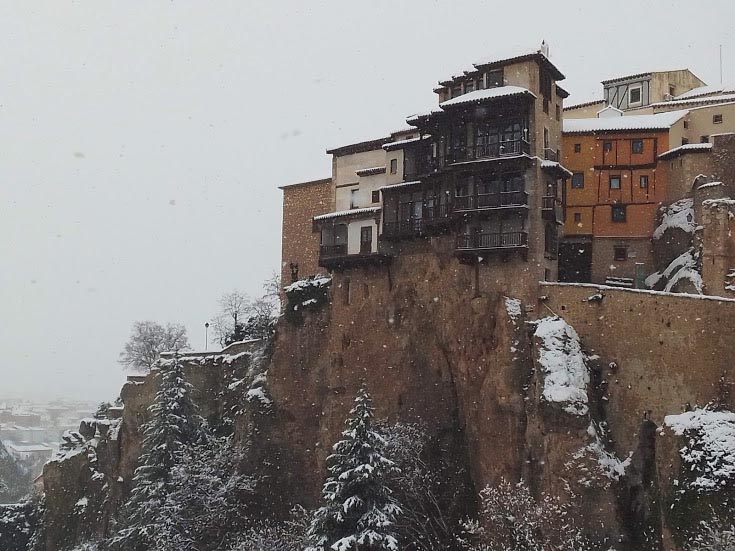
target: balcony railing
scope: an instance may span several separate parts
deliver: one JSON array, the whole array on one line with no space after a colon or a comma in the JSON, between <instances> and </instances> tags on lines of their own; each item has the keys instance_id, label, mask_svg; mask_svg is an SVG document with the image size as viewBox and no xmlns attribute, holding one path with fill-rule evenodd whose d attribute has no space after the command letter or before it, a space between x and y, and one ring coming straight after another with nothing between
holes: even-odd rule
<instances>
[{"instance_id":1,"label":"balcony railing","mask_svg":"<svg viewBox=\"0 0 735 551\"><path fill-rule=\"evenodd\" d=\"M520 248L528 246L528 236L526 232L509 232L501 233L479 232L480 233L464 234L457 236L456 248L459 250L481 250L504 249Z\"/></svg>"},{"instance_id":2,"label":"balcony railing","mask_svg":"<svg viewBox=\"0 0 735 551\"><path fill-rule=\"evenodd\" d=\"M320 257L325 258L330 257L343 256L348 254L347 244L339 244L335 245L320 245Z\"/></svg>"},{"instance_id":3,"label":"balcony railing","mask_svg":"<svg viewBox=\"0 0 735 551\"><path fill-rule=\"evenodd\" d=\"M483 194L455 197L454 202L454 211L479 210L484 209L503 208L517 206L521 207L528 204L528 194L524 191L510 191L488 194Z\"/></svg>"},{"instance_id":4,"label":"balcony railing","mask_svg":"<svg viewBox=\"0 0 735 551\"><path fill-rule=\"evenodd\" d=\"M421 234L423 227L422 219L418 218L405 220L395 222L384 222L383 227L383 236L387 238L392 238L413 237Z\"/></svg>"},{"instance_id":5,"label":"balcony railing","mask_svg":"<svg viewBox=\"0 0 735 551\"><path fill-rule=\"evenodd\" d=\"M477 144L472 148L467 148L469 160L487 158L494 158L530 152L530 145L528 141L524 139L518 139L496 143L486 144Z\"/></svg>"},{"instance_id":6,"label":"balcony railing","mask_svg":"<svg viewBox=\"0 0 735 551\"><path fill-rule=\"evenodd\" d=\"M448 219L452 211L451 205L447 203L437 204L430 202L423 206L423 219L427 222Z\"/></svg>"},{"instance_id":7,"label":"balcony railing","mask_svg":"<svg viewBox=\"0 0 735 551\"><path fill-rule=\"evenodd\" d=\"M544 158L547 160L557 162L559 161L558 156L556 150L554 150L550 148L544 148Z\"/></svg>"}]
</instances>

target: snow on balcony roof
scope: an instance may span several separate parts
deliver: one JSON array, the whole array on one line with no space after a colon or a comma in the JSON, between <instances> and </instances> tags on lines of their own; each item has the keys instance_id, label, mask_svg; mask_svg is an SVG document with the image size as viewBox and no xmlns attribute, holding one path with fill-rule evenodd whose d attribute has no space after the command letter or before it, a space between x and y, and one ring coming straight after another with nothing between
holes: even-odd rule
<instances>
[{"instance_id":1,"label":"snow on balcony roof","mask_svg":"<svg viewBox=\"0 0 735 551\"><path fill-rule=\"evenodd\" d=\"M493 88L473 91L440 103L439 105L442 109L453 106L476 102L527 94L535 98L537 96L528 90L528 89L516 86L504 86Z\"/></svg>"},{"instance_id":2,"label":"snow on balcony roof","mask_svg":"<svg viewBox=\"0 0 735 551\"><path fill-rule=\"evenodd\" d=\"M414 143L430 138L430 135L426 134L420 137L411 138L385 144L382 147L384 150L389 151L402 148L406 145Z\"/></svg>"},{"instance_id":3,"label":"snow on balcony roof","mask_svg":"<svg viewBox=\"0 0 735 551\"><path fill-rule=\"evenodd\" d=\"M350 216L376 213L380 211L382 207L366 207L334 212L316 216L312 220L317 221Z\"/></svg>"},{"instance_id":4,"label":"snow on balcony roof","mask_svg":"<svg viewBox=\"0 0 735 551\"><path fill-rule=\"evenodd\" d=\"M377 166L373 167L358 169L354 172L361 177L374 175L379 174L384 174L386 171L386 166Z\"/></svg>"},{"instance_id":5,"label":"snow on balcony roof","mask_svg":"<svg viewBox=\"0 0 735 551\"><path fill-rule=\"evenodd\" d=\"M569 175L567 176L572 177L573 173L558 162L554 161L546 160L542 160L540 165L542 169L552 169L557 170L563 173Z\"/></svg>"},{"instance_id":6,"label":"snow on balcony roof","mask_svg":"<svg viewBox=\"0 0 735 551\"><path fill-rule=\"evenodd\" d=\"M418 180L416 181L402 182L400 183L387 185L377 188L382 191L387 190L392 190L407 187L413 186L422 183Z\"/></svg>"},{"instance_id":7,"label":"snow on balcony roof","mask_svg":"<svg viewBox=\"0 0 735 551\"><path fill-rule=\"evenodd\" d=\"M563 124L563 134L602 132L660 130L667 130L687 114L687 110L674 111L647 115L635 115L605 118L564 119Z\"/></svg>"},{"instance_id":8,"label":"snow on balcony roof","mask_svg":"<svg viewBox=\"0 0 735 551\"><path fill-rule=\"evenodd\" d=\"M673 148L662 153L657 157L662 158L672 157L681 154L689 152L702 152L707 151L712 149L712 143L694 143L692 144L687 144Z\"/></svg>"},{"instance_id":9,"label":"snow on balcony roof","mask_svg":"<svg viewBox=\"0 0 735 551\"><path fill-rule=\"evenodd\" d=\"M483 66L499 64L530 57L539 56L550 66L556 74L556 80L563 80L565 77L551 61L547 55L543 53L541 47L530 47L527 45L515 45L499 51L489 56L480 59L473 63L474 67L478 68Z\"/></svg>"},{"instance_id":10,"label":"snow on balcony roof","mask_svg":"<svg viewBox=\"0 0 735 551\"><path fill-rule=\"evenodd\" d=\"M721 95L716 95L704 96L681 99L678 98L673 100L652 103L651 107L675 105L685 105L711 103L722 103L735 101L735 94L725 94Z\"/></svg>"},{"instance_id":11,"label":"snow on balcony roof","mask_svg":"<svg viewBox=\"0 0 735 551\"><path fill-rule=\"evenodd\" d=\"M681 94L674 97L674 101L702 96L718 94L735 93L735 85L723 85L710 85L698 87Z\"/></svg>"}]
</instances>

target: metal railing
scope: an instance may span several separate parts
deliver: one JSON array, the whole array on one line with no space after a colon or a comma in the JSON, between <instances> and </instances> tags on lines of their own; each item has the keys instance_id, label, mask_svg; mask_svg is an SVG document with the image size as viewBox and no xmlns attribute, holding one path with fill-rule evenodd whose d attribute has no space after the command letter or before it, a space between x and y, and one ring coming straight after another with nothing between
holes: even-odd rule
<instances>
[{"instance_id":1,"label":"metal railing","mask_svg":"<svg viewBox=\"0 0 735 551\"><path fill-rule=\"evenodd\" d=\"M348 254L347 244L340 244L336 245L320 245L320 257L326 257L343 256Z\"/></svg>"},{"instance_id":2,"label":"metal railing","mask_svg":"<svg viewBox=\"0 0 735 551\"><path fill-rule=\"evenodd\" d=\"M500 233L479 232L470 234L462 234L457 236L457 241L456 248L460 250L489 249L500 249L525 247L528 243L528 236L526 232L510 232Z\"/></svg>"}]
</instances>

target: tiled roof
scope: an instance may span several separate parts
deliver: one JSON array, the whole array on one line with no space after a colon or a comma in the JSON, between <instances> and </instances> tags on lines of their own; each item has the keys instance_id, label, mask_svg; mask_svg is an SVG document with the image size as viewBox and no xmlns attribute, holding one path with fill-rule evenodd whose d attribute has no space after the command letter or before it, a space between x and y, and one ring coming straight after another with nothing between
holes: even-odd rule
<instances>
[{"instance_id":1,"label":"tiled roof","mask_svg":"<svg viewBox=\"0 0 735 551\"><path fill-rule=\"evenodd\" d=\"M315 221L318 221L336 218L367 214L371 214L379 212L381 209L381 207L367 207L365 208L360 208L334 212L316 216L312 219Z\"/></svg>"},{"instance_id":2,"label":"tiled roof","mask_svg":"<svg viewBox=\"0 0 735 551\"><path fill-rule=\"evenodd\" d=\"M379 166L377 167L371 167L367 168L359 169L355 171L356 175L361 177L374 175L379 174L383 174L387 171L385 166Z\"/></svg>"},{"instance_id":3,"label":"tiled roof","mask_svg":"<svg viewBox=\"0 0 735 551\"><path fill-rule=\"evenodd\" d=\"M445 101L439 104L442 109L463 104L477 102L481 102L494 99L522 95L529 95L535 98L537 96L525 88L514 86L499 87L473 91Z\"/></svg>"},{"instance_id":4,"label":"tiled roof","mask_svg":"<svg viewBox=\"0 0 735 551\"><path fill-rule=\"evenodd\" d=\"M657 156L662 159L676 156L684 153L693 152L704 152L708 151L712 149L712 143L695 143L691 144L686 144L666 151Z\"/></svg>"},{"instance_id":5,"label":"tiled roof","mask_svg":"<svg viewBox=\"0 0 735 551\"><path fill-rule=\"evenodd\" d=\"M687 114L688 110L681 110L648 115L635 115L614 117L571 119L564 119L563 124L563 134L569 134L604 132L659 130L667 130Z\"/></svg>"}]
</instances>

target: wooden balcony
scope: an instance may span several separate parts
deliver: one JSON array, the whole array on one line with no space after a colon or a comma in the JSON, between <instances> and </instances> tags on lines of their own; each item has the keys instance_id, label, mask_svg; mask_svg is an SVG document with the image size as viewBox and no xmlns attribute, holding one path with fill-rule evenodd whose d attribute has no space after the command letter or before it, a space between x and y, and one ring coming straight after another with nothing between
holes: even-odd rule
<instances>
[{"instance_id":1,"label":"wooden balcony","mask_svg":"<svg viewBox=\"0 0 735 551\"><path fill-rule=\"evenodd\" d=\"M476 144L473 146L453 149L447 154L446 163L451 164L471 161L500 159L507 157L530 153L530 143L524 139L518 139L485 144Z\"/></svg>"},{"instance_id":2,"label":"wooden balcony","mask_svg":"<svg viewBox=\"0 0 735 551\"><path fill-rule=\"evenodd\" d=\"M457 236L456 245L456 254L461 258L471 257L478 254L486 254L496 252L507 252L515 250L521 250L526 251L528 247L528 234L524 231L518 232L508 232L500 233L480 232L469 234L462 234Z\"/></svg>"},{"instance_id":3,"label":"wooden balcony","mask_svg":"<svg viewBox=\"0 0 735 551\"><path fill-rule=\"evenodd\" d=\"M348 249L346 244L332 245L320 245L319 266L323 267L331 271L364 265L385 265L390 263L392 259L391 255L377 252L371 252L372 242L366 242L362 248L363 252L351 254L348 253Z\"/></svg>"},{"instance_id":4,"label":"wooden balcony","mask_svg":"<svg viewBox=\"0 0 735 551\"><path fill-rule=\"evenodd\" d=\"M501 209L523 209L528 208L528 193L524 191L512 191L488 194L483 194L455 197L454 199L453 212L458 213L473 211Z\"/></svg>"},{"instance_id":5,"label":"wooden balcony","mask_svg":"<svg viewBox=\"0 0 735 551\"><path fill-rule=\"evenodd\" d=\"M383 222L383 232L382 237L388 240L392 240L409 238L413 238L422 235L424 227L422 218L412 218L412 219L395 222Z\"/></svg>"}]
</instances>

